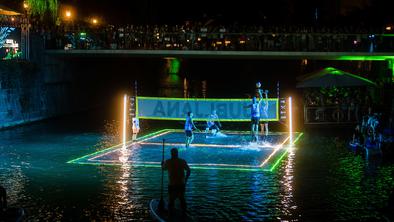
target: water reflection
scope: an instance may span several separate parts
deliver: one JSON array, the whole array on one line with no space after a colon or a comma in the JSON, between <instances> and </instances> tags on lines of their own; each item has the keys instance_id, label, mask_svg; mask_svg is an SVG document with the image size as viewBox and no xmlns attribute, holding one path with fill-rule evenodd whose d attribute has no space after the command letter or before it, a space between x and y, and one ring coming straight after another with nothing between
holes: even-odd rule
<instances>
[{"instance_id":1,"label":"water reflection","mask_svg":"<svg viewBox=\"0 0 394 222\"><path fill-rule=\"evenodd\" d=\"M388 195L394 186L393 174L394 170L393 164L371 159L367 162L362 156L354 155L347 150L344 143L334 144L331 137L312 137L304 136L298 149L290 149L288 155L273 173L215 170L193 170L187 189L186 197L193 215L200 221L260 221L295 220L306 221L337 220L347 221L351 220L380 221L380 210L387 203ZM123 163L116 167L104 166L93 166L66 164L68 160L94 152L119 142L119 137L114 127L107 127L114 134L102 132L93 135L79 129L75 132L53 130L65 126L57 123L51 128L49 124L43 124L37 127L24 127L9 131L0 132L0 183L7 188L11 205L24 207L29 214L26 221L149 221L150 217L146 207L149 200L160 196L160 168L131 167L129 163L130 158L138 158L139 152L135 152L137 148L123 150L119 160Z\"/></svg>"},{"instance_id":2,"label":"water reflection","mask_svg":"<svg viewBox=\"0 0 394 222\"><path fill-rule=\"evenodd\" d=\"M14 206L25 197L24 194L25 189L28 182L29 181L27 177L26 177L20 164L14 162L12 165L8 166L0 166L0 171L2 172L0 175L0 185L1 185L5 188L7 193L8 203L10 206Z\"/></svg>"},{"instance_id":3,"label":"water reflection","mask_svg":"<svg viewBox=\"0 0 394 222\"><path fill-rule=\"evenodd\" d=\"M295 203L293 191L294 192L293 184L294 182L294 167L295 151L296 147L292 146L288 148L288 150L287 159L282 169L283 171L283 175L282 175L280 180L281 188L282 191L280 197L281 195L281 209L282 219L286 219L293 218L293 221L297 221L297 219L293 217L293 213L297 208L296 201Z\"/></svg>"}]
</instances>

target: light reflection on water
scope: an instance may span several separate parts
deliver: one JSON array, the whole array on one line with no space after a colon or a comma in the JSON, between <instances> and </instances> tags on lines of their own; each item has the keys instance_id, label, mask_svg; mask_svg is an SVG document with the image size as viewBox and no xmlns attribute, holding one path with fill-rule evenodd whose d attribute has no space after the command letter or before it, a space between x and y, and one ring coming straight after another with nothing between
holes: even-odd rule
<instances>
[{"instance_id":1,"label":"light reflection on water","mask_svg":"<svg viewBox=\"0 0 394 222\"><path fill-rule=\"evenodd\" d=\"M297 221L298 219L293 213L297 208L297 206L295 202L293 193L294 191L293 185L294 173L293 175L294 169L294 165L295 151L296 147L293 146L289 148L286 161L283 168L283 174L281 178L280 182L282 186L281 199L281 211L282 215L281 219L292 219L293 221Z\"/></svg>"},{"instance_id":2,"label":"light reflection on water","mask_svg":"<svg viewBox=\"0 0 394 222\"><path fill-rule=\"evenodd\" d=\"M377 161L366 163L362 156L355 156L346 150L343 144L332 144L332 139L325 137L310 137L306 136L296 148L290 149L287 156L274 173L215 170L193 170L186 191L187 200L192 216L201 221L246 221L279 220L301 221L310 220L346 220L358 218L372 218L381 219L377 210L385 205L389 191L394 187L392 176L394 170L392 164L385 164ZM133 167L126 163L129 155L133 155L133 149L124 150L122 157L124 164L117 166L94 166L66 164L68 160L84 155L113 144L118 134L113 127L106 126L113 131L97 132L93 129L82 129L78 124L75 128L65 127L58 123L46 123L0 132L0 183L7 188L10 206L23 206L28 214L28 220L51 221L67 220L74 221L83 221L96 220L101 221L150 220L147 205L150 199L160 197L160 168L151 168Z\"/></svg>"}]
</instances>

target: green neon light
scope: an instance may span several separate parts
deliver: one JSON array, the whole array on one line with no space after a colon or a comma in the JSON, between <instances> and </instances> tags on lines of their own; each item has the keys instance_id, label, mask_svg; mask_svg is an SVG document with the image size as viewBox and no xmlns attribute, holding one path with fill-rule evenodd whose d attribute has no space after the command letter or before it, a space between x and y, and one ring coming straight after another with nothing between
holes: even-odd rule
<instances>
[{"instance_id":1,"label":"green neon light","mask_svg":"<svg viewBox=\"0 0 394 222\"><path fill-rule=\"evenodd\" d=\"M284 157L288 152L288 149L289 149L292 147L288 148L286 150L281 156L274 164L270 169L269 171L272 172L278 165ZM296 144L303 135L302 131L297 137L293 143L294 144Z\"/></svg>"},{"instance_id":2,"label":"green neon light","mask_svg":"<svg viewBox=\"0 0 394 222\"><path fill-rule=\"evenodd\" d=\"M138 138L137 141L140 142L140 141L150 137L152 137L158 134L160 134L166 132L175 131L172 129L161 129L163 130L156 131L151 133Z\"/></svg>"},{"instance_id":3,"label":"green neon light","mask_svg":"<svg viewBox=\"0 0 394 222\"><path fill-rule=\"evenodd\" d=\"M333 59L335 60L339 60L356 61L385 61L385 60L389 62L389 65L392 70L392 82L394 82L394 66L392 61L394 60L394 56L392 55L355 55L351 56L339 56ZM394 36L394 34L385 34L382 36ZM391 65L390 63L391 60Z\"/></svg>"},{"instance_id":4,"label":"green neon light","mask_svg":"<svg viewBox=\"0 0 394 222\"><path fill-rule=\"evenodd\" d=\"M333 60L339 60L356 61L383 61L389 59L394 59L394 56L392 55L354 55L350 56L338 56Z\"/></svg>"},{"instance_id":5,"label":"green neon light","mask_svg":"<svg viewBox=\"0 0 394 222\"><path fill-rule=\"evenodd\" d=\"M357 79L361 80L368 83L372 85L376 85L375 83L367 79L360 76L356 75L340 70L337 69L332 67L326 67L321 71L317 72L317 73L306 78L304 79L312 79L314 78L323 76L328 75L336 75L341 76L345 75L350 76Z\"/></svg>"},{"instance_id":6,"label":"green neon light","mask_svg":"<svg viewBox=\"0 0 394 222\"><path fill-rule=\"evenodd\" d=\"M84 159L101 154L108 151L116 149L123 146L123 144L118 144L95 152L90 154L85 155L81 157L69 161L66 163L75 163L82 159ZM137 141L141 141L147 138L152 137L161 133L167 132L171 131L168 129L165 129L161 130L148 134L137 139ZM130 145L133 141L130 140L126 142L126 145Z\"/></svg>"},{"instance_id":7,"label":"green neon light","mask_svg":"<svg viewBox=\"0 0 394 222\"><path fill-rule=\"evenodd\" d=\"M302 131L294 141L293 144L296 144L301 137L302 137L304 133Z\"/></svg>"},{"instance_id":8,"label":"green neon light","mask_svg":"<svg viewBox=\"0 0 394 222\"><path fill-rule=\"evenodd\" d=\"M275 164L271 167L269 171L271 171L272 172L281 161L288 152L288 149L286 149L284 153L276 160Z\"/></svg>"},{"instance_id":9,"label":"green neon light","mask_svg":"<svg viewBox=\"0 0 394 222\"><path fill-rule=\"evenodd\" d=\"M269 169L258 166L246 165L239 165L217 164L205 164L201 165L197 164L190 164L192 169L197 169L210 170L214 169L221 170L251 171L272 171L279 163L283 158L287 152L287 149L284 155L283 153L280 158L276 160L274 166ZM125 165L123 163L113 162L107 163L109 162L79 162L80 160L95 157L105 152L106 152L121 148L123 144L119 144L102 150L68 161L67 163L71 163L85 165L115 166ZM171 132L183 132L182 130L176 129L161 129L163 130L156 131L139 138L137 143L141 143L146 140L156 136L160 136L163 134ZM154 167L159 168L161 164L151 164L151 162L143 163L134 163L130 166L143 167ZM225 131L223 132L236 133L240 132L243 133L247 133L250 131ZM301 137L304 134L302 133L295 139L294 143L296 143ZM127 144L130 145L133 141L128 141ZM285 133L277 133L280 135ZM231 165L233 167L227 167Z\"/></svg>"},{"instance_id":10,"label":"green neon light","mask_svg":"<svg viewBox=\"0 0 394 222\"><path fill-rule=\"evenodd\" d=\"M392 82L394 82L394 60L392 59L388 60L387 60L389 68L390 70L391 68L392 76Z\"/></svg>"},{"instance_id":11,"label":"green neon light","mask_svg":"<svg viewBox=\"0 0 394 222\"><path fill-rule=\"evenodd\" d=\"M91 156L95 156L95 155L103 153L107 151L112 150L121 145L119 144L117 145L115 145L108 148L102 149L104 150L97 151L93 153L85 155L81 157L68 161L67 163L75 163L80 160L83 159L85 159Z\"/></svg>"}]
</instances>

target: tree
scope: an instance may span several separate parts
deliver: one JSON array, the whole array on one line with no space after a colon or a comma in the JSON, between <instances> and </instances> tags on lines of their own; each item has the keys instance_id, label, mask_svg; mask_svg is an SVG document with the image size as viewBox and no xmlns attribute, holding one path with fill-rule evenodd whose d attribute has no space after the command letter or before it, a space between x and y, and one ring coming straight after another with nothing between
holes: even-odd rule
<instances>
[{"instance_id":1,"label":"tree","mask_svg":"<svg viewBox=\"0 0 394 222\"><path fill-rule=\"evenodd\" d=\"M58 10L58 1L56 0L27 0L24 2L28 5L29 9L29 12L34 16L38 16L42 18L46 15L48 14L52 16L54 18L56 18Z\"/></svg>"}]
</instances>

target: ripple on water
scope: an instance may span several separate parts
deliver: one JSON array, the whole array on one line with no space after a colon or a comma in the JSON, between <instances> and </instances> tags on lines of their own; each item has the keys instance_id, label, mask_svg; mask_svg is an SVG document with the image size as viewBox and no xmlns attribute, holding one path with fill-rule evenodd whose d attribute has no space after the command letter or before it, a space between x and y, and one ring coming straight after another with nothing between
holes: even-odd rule
<instances>
[{"instance_id":1,"label":"ripple on water","mask_svg":"<svg viewBox=\"0 0 394 222\"><path fill-rule=\"evenodd\" d=\"M343 144L332 142L332 138L318 137L305 137L299 147L289 154L274 172L255 172L212 170L192 170L192 175L187 186L187 201L193 216L201 221L263 221L289 220L312 221L324 218L328 220L379 219L379 209L384 205L389 193L394 186L392 175L394 168L390 164L367 162L362 157L352 155ZM28 128L5 133L0 132L0 183L7 188L10 205L26 207L29 221L114 221L150 221L147 205L149 200L160 196L160 184L161 172L159 168L92 166L65 164L66 161L108 146L116 136L103 132L102 134L86 132L74 133L52 131L49 126L44 124L40 129L28 130ZM241 140L246 144L251 140L248 134ZM116 133L115 128L107 127ZM167 191L165 186L165 199Z\"/></svg>"}]
</instances>

